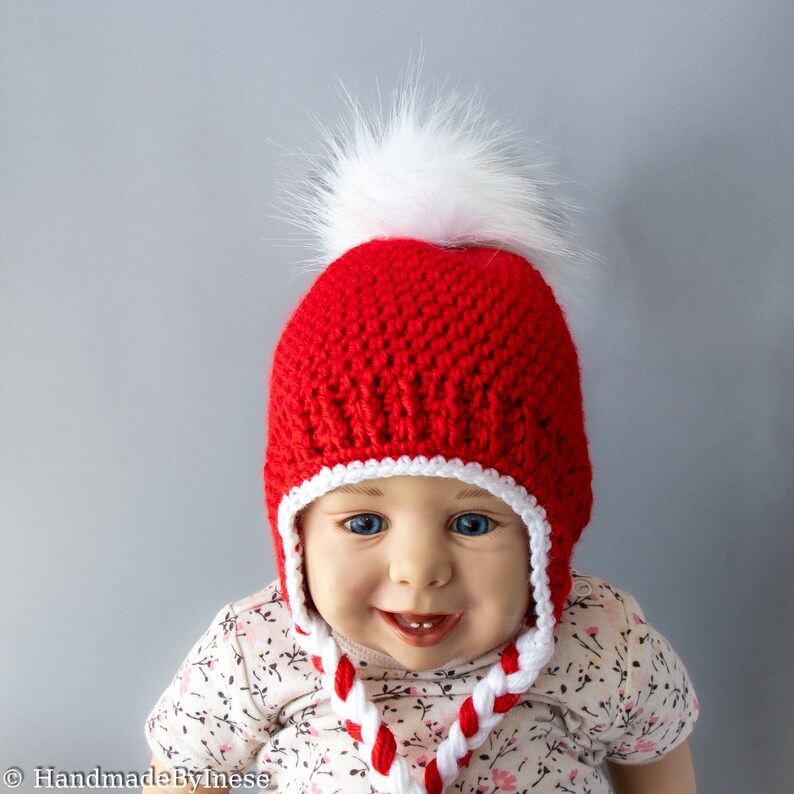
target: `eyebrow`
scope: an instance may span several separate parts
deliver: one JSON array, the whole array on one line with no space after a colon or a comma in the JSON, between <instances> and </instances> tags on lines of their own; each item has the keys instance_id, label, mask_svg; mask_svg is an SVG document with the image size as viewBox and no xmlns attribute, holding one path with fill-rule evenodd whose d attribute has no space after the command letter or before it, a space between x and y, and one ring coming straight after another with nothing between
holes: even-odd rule
<instances>
[{"instance_id":1,"label":"eyebrow","mask_svg":"<svg viewBox=\"0 0 794 794\"><path fill-rule=\"evenodd\" d=\"M343 485L333 490L338 492L376 496L382 496L383 492L375 486L361 485ZM487 491L477 487L463 488L454 499L459 500L470 498L480 498L493 496Z\"/></svg>"},{"instance_id":2,"label":"eyebrow","mask_svg":"<svg viewBox=\"0 0 794 794\"><path fill-rule=\"evenodd\" d=\"M343 485L331 491L334 492L360 494L376 496L382 496L384 492L373 486Z\"/></svg>"},{"instance_id":3,"label":"eyebrow","mask_svg":"<svg viewBox=\"0 0 794 794\"><path fill-rule=\"evenodd\" d=\"M472 487L462 489L457 495L456 499L492 497L493 495L489 492L480 488L472 486Z\"/></svg>"}]
</instances>

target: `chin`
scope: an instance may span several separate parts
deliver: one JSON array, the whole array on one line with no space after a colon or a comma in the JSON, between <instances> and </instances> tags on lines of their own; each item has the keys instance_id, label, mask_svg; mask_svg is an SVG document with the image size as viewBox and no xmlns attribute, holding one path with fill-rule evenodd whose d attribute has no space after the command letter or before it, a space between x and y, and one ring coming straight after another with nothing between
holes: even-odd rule
<instances>
[{"instance_id":1,"label":"chin","mask_svg":"<svg viewBox=\"0 0 794 794\"><path fill-rule=\"evenodd\" d=\"M391 646L386 651L391 657L405 668L414 672L421 672L437 670L443 667L453 660L470 656L457 643L453 644L440 644L436 646L422 648L400 647Z\"/></svg>"},{"instance_id":2,"label":"chin","mask_svg":"<svg viewBox=\"0 0 794 794\"><path fill-rule=\"evenodd\" d=\"M455 657L453 656L443 656L432 659L418 659L405 657L401 655L401 657L392 657L397 662L411 672L422 672L438 670L443 667Z\"/></svg>"}]
</instances>

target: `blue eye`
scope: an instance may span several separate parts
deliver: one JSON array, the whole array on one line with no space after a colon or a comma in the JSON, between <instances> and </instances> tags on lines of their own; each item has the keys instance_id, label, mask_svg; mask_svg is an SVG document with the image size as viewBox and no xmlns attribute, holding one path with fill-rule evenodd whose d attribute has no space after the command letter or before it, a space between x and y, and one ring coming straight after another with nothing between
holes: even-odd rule
<instances>
[{"instance_id":1,"label":"blue eye","mask_svg":"<svg viewBox=\"0 0 794 794\"><path fill-rule=\"evenodd\" d=\"M457 517L455 521L455 530L460 534L465 536L474 537L484 535L491 531L492 520L484 515L472 513Z\"/></svg>"},{"instance_id":2,"label":"blue eye","mask_svg":"<svg viewBox=\"0 0 794 794\"><path fill-rule=\"evenodd\" d=\"M383 521L379 516L372 514L361 514L353 517L344 522L344 526L348 528L353 533L366 536L374 535L380 533L383 528Z\"/></svg>"}]
</instances>

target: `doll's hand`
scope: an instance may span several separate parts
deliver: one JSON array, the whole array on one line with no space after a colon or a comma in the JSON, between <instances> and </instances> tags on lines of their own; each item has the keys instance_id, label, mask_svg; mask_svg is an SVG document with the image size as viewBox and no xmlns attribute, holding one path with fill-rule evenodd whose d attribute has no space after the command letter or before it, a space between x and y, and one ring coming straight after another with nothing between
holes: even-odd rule
<instances>
[{"instance_id":1,"label":"doll's hand","mask_svg":"<svg viewBox=\"0 0 794 794\"><path fill-rule=\"evenodd\" d=\"M608 762L608 767L616 794L696 794L696 783L689 742L685 742L660 759L651 763L636 765L623 765Z\"/></svg>"}]
</instances>

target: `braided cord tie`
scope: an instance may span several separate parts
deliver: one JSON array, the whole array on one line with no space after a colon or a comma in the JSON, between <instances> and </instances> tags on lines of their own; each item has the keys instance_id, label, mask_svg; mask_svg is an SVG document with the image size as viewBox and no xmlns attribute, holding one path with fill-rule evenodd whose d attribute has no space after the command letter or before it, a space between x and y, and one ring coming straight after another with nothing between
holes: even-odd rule
<instances>
[{"instance_id":1,"label":"braided cord tie","mask_svg":"<svg viewBox=\"0 0 794 794\"><path fill-rule=\"evenodd\" d=\"M357 677L355 668L347 656L341 653L338 645L321 621L316 620L312 631L308 633L296 626L294 633L299 642L310 655L312 663L320 675L323 688L330 694L332 708L342 718L346 730L353 740L361 743L369 754L371 782L376 789L387 794L426 794L424 787L413 778L407 761L396 754L397 745L393 732L382 722L378 709L367 697L362 683Z\"/></svg>"}]
</instances>

